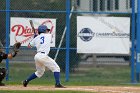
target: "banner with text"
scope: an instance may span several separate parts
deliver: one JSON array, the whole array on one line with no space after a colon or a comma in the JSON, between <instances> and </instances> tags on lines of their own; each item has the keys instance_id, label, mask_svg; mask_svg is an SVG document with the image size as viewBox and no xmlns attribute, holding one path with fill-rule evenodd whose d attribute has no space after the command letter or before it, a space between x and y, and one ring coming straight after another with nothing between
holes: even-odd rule
<instances>
[{"instance_id":1,"label":"banner with text","mask_svg":"<svg viewBox=\"0 0 140 93\"><path fill-rule=\"evenodd\" d=\"M130 18L128 17L90 17L78 16L77 19L77 53L89 53L106 54L129 54L130 52Z\"/></svg>"},{"instance_id":2,"label":"banner with text","mask_svg":"<svg viewBox=\"0 0 140 93\"><path fill-rule=\"evenodd\" d=\"M37 33L38 26L42 24L46 25L52 32L53 37L52 38L52 43L51 47L55 47L55 40L56 24L56 19L44 18L31 18L15 17L11 17L10 22L10 46L14 45L15 42L21 42L22 44L22 46L27 46L29 42L33 39L34 33L31 26L29 21L32 20L33 22L36 33Z\"/></svg>"}]
</instances>

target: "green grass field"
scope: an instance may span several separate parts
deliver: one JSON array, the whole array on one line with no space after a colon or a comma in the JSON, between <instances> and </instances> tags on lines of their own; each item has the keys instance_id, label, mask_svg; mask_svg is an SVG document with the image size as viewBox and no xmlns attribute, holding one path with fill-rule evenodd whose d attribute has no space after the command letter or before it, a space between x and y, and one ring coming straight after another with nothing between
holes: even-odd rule
<instances>
[{"instance_id":1,"label":"green grass field","mask_svg":"<svg viewBox=\"0 0 140 93\"><path fill-rule=\"evenodd\" d=\"M122 85L124 83L130 83L130 67L128 66L123 66L117 67L119 66L114 67L108 66L110 67L106 66L108 67L102 67L94 68L96 67L90 68L88 70L73 72L70 73L69 82L65 82L65 74L63 71L61 74L61 82L65 84L66 85L80 85L84 86L86 85L90 86L97 85ZM15 64L11 64L9 65L10 71L9 77L9 81L6 81L7 84L21 84L21 80L22 81L28 77L31 74L36 71L35 68L34 64L25 63L27 64L20 63L22 64L19 63ZM54 83L53 73L52 72L47 70L41 78L38 78L32 81L31 84L36 85L36 84L47 85L53 85Z\"/></svg>"},{"instance_id":2,"label":"green grass field","mask_svg":"<svg viewBox=\"0 0 140 93\"><path fill-rule=\"evenodd\" d=\"M121 86L125 85L130 86L139 86L139 84L131 84L130 80L130 67L128 66L103 66L101 67L96 67L90 68L87 70L72 72L70 74L69 80L67 83L65 80L65 74L63 71L61 74L61 81L63 85L68 86L103 86L101 85L108 86ZM4 80L5 84L8 85L21 85L21 81L22 81L28 77L31 74L35 71L35 67L34 64L28 63L18 63L14 64L12 62L9 66L10 68L9 80L7 81ZM47 70L44 74L43 77L39 78L36 79L30 82L30 85L37 85L50 86L54 85L54 81L53 74L52 72ZM89 93L89 92L71 91L55 91L57 92L51 91L47 91L47 93L83 93ZM26 91L4 91L1 93L27 93ZM44 91L34 92L36 91L28 91L28 93L45 93ZM2 65L4 65L3 63Z\"/></svg>"}]
</instances>

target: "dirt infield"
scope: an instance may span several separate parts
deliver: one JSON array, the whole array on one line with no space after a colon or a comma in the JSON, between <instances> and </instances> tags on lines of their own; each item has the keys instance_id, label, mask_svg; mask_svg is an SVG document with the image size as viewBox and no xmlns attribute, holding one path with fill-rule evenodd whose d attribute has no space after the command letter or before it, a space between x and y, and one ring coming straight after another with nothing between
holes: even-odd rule
<instances>
[{"instance_id":1,"label":"dirt infield","mask_svg":"<svg viewBox=\"0 0 140 93\"><path fill-rule=\"evenodd\" d=\"M19 85L13 86L15 85L10 86L12 85L8 85L4 86L0 86L0 90L38 90L47 91L62 90L67 90L82 91L92 92L103 93L140 93L140 87L125 86L65 86L68 88L54 88L54 86L32 86L24 87Z\"/></svg>"}]
</instances>

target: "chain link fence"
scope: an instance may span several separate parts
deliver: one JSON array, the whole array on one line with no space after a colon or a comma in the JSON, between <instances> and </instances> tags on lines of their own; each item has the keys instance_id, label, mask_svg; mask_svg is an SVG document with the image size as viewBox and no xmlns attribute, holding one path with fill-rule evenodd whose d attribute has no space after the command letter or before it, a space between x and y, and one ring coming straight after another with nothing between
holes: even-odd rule
<instances>
[{"instance_id":1,"label":"chain link fence","mask_svg":"<svg viewBox=\"0 0 140 93\"><path fill-rule=\"evenodd\" d=\"M92 16L92 17L96 16L100 16L105 17L105 16L126 17L131 17L132 6L130 0L71 0L71 4L70 4L74 9L74 10L70 12L71 17L70 18L70 35L69 33L70 39L70 46L69 51L70 49L69 65L70 69L69 70L74 73L74 72L81 71L88 68L90 71L90 68L102 66L129 66L130 64L130 54L128 55L122 55L94 54L78 54L76 50L77 50L77 16ZM10 17L17 17L38 18L55 18L56 20L56 48L51 48L51 51L49 55L53 58L55 58L56 53L59 49L59 51L56 61L60 66L61 70L65 72L66 68L65 66L66 64L66 44L67 40L66 39L66 34L64 37L61 47L59 48L59 45L62 38L63 32L65 31L66 25L66 16L67 12L66 5L66 0L14 0L9 0L10 2L10 10L6 10L6 0L2 0L1 2L0 11L0 17L1 15L0 22L0 40L4 47L5 50L6 46L6 42L10 40L6 40L6 12L10 12ZM10 60L10 64L15 63L30 63L34 62L34 60L35 48L31 49L30 49L26 47L21 47L21 49L19 53L14 59ZM12 51L10 47L10 51Z\"/></svg>"}]
</instances>

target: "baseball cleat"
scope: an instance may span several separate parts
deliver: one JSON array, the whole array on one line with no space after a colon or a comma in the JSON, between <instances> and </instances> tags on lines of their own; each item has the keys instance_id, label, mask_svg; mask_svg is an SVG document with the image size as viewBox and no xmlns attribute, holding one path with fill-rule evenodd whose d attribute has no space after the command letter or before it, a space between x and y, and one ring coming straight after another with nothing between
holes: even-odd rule
<instances>
[{"instance_id":1,"label":"baseball cleat","mask_svg":"<svg viewBox=\"0 0 140 93\"><path fill-rule=\"evenodd\" d=\"M63 86L64 85L59 84L55 84L55 88L67 88Z\"/></svg>"},{"instance_id":2,"label":"baseball cleat","mask_svg":"<svg viewBox=\"0 0 140 93\"><path fill-rule=\"evenodd\" d=\"M24 80L22 83L24 87L27 87L28 83L27 80Z\"/></svg>"}]
</instances>

